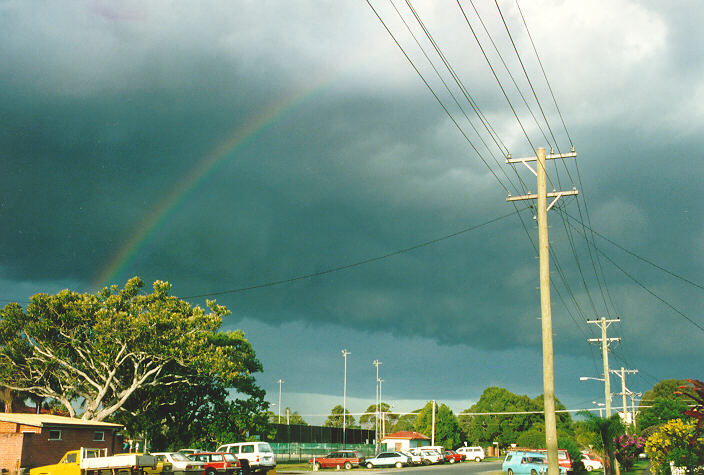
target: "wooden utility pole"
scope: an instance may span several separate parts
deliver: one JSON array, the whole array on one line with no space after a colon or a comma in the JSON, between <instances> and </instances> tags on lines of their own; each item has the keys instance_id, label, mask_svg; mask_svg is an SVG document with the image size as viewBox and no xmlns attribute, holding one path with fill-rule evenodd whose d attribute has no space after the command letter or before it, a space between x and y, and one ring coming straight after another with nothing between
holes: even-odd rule
<instances>
[{"instance_id":1,"label":"wooden utility pole","mask_svg":"<svg viewBox=\"0 0 704 475\"><path fill-rule=\"evenodd\" d=\"M638 369L628 370L623 367L619 370L612 370L610 371L620 376L622 385L621 383L622 390L620 395L622 395L623 413L624 423L627 424L628 422L628 415L627 396L628 394L625 382L625 377L626 373L638 373ZM632 422L634 423L634 419Z\"/></svg>"},{"instance_id":2,"label":"wooden utility pole","mask_svg":"<svg viewBox=\"0 0 704 475\"><path fill-rule=\"evenodd\" d=\"M544 403L544 409L548 471L548 475L559 475L559 469L556 424L554 384L554 366L549 268L549 245L547 219L547 213L561 196L578 195L577 190L555 192L547 193L546 188L546 159L574 158L578 155L574 151L564 154L551 154L546 156L545 149L541 147L537 149L537 156L517 159L507 158L507 163L522 163L537 176L537 194L532 194L507 198L507 201L537 199L537 218L539 234L539 254L540 262L539 266L541 307L543 367ZM527 162L537 161L537 165L534 171ZM550 205L546 204L548 196L554 198Z\"/></svg>"},{"instance_id":3,"label":"wooden utility pole","mask_svg":"<svg viewBox=\"0 0 704 475\"><path fill-rule=\"evenodd\" d=\"M587 320L587 323L598 325L601 328L602 338L591 338L587 341L591 343L601 342L602 346L602 352L603 366L606 415L607 418L611 416L611 400L610 375L608 357L608 351L609 343L620 341L620 338L607 338L607 329L610 324L616 322L620 322L620 319L607 319L604 317L598 320Z\"/></svg>"}]
</instances>

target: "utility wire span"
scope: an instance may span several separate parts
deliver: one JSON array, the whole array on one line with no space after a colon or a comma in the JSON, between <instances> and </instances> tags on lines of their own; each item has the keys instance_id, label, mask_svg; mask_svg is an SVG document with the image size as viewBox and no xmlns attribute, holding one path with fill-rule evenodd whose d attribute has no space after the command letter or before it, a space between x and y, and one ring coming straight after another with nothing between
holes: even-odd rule
<instances>
[{"instance_id":1,"label":"utility wire span","mask_svg":"<svg viewBox=\"0 0 704 475\"><path fill-rule=\"evenodd\" d=\"M353 263L317 272L302 275L294 277L255 285L222 291L188 296L181 298L188 299L210 297L227 294L237 293L289 283L345 270L385 259L437 243L492 224L504 219L528 208L524 208L515 212L511 212L477 225L472 226L450 234L427 241L382 255L366 259Z\"/></svg>"},{"instance_id":2,"label":"utility wire span","mask_svg":"<svg viewBox=\"0 0 704 475\"><path fill-rule=\"evenodd\" d=\"M632 256L674 277L702 290L704 290L704 285L698 283L688 279L673 272L625 248L587 225L582 223L576 218L572 216L568 213L563 211L565 215L587 229L591 232L623 251Z\"/></svg>"}]
</instances>

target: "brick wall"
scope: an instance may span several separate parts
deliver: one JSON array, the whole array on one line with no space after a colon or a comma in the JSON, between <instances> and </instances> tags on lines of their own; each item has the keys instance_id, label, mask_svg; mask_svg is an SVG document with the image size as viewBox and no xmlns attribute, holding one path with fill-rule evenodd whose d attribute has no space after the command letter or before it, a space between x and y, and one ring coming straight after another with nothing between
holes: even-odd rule
<instances>
[{"instance_id":1,"label":"brick wall","mask_svg":"<svg viewBox=\"0 0 704 475\"><path fill-rule=\"evenodd\" d=\"M0 433L0 469L6 470L12 474L16 474L20 464L24 434L20 433Z\"/></svg>"},{"instance_id":2,"label":"brick wall","mask_svg":"<svg viewBox=\"0 0 704 475\"><path fill-rule=\"evenodd\" d=\"M22 433L16 429L12 432L0 430L0 469L15 470L19 461L19 466L29 468L57 463L67 451L75 450L81 447L100 448L107 448L110 456L115 450L114 433L111 429L104 430L105 441L93 441L96 428L71 428L55 426L57 427L43 427L38 433ZM61 440L49 440L49 434L51 430L61 430ZM28 429L39 430L35 427Z\"/></svg>"}]
</instances>

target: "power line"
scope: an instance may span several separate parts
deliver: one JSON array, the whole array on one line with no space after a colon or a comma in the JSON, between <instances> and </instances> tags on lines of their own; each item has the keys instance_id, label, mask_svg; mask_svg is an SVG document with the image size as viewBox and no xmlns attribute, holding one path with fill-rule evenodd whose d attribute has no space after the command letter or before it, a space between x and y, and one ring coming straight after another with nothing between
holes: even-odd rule
<instances>
[{"instance_id":1,"label":"power line","mask_svg":"<svg viewBox=\"0 0 704 475\"><path fill-rule=\"evenodd\" d=\"M477 225L472 226L453 233L385 254L329 269L321 271L297 276L250 286L221 291L188 296L181 298L188 299L209 297L226 294L237 293L289 283L301 280L320 276L349 269L378 261L434 244L460 235L494 223L513 215L515 212L511 212Z\"/></svg>"}]
</instances>

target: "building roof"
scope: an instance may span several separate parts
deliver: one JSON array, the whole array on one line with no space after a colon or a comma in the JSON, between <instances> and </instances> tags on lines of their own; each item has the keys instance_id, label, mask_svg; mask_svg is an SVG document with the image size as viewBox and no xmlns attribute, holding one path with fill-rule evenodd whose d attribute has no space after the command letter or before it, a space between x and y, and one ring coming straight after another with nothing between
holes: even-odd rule
<instances>
[{"instance_id":1,"label":"building roof","mask_svg":"<svg viewBox=\"0 0 704 475\"><path fill-rule=\"evenodd\" d=\"M2 413L0 413L0 422L8 422L38 427L57 426L67 426L93 428L116 429L120 429L124 426L118 424L97 421L85 421L81 419L55 415L45 414Z\"/></svg>"},{"instance_id":2,"label":"building roof","mask_svg":"<svg viewBox=\"0 0 704 475\"><path fill-rule=\"evenodd\" d=\"M401 431L386 435L382 440L391 439L398 439L419 440L430 440L430 438L418 432L412 431Z\"/></svg>"}]
</instances>

